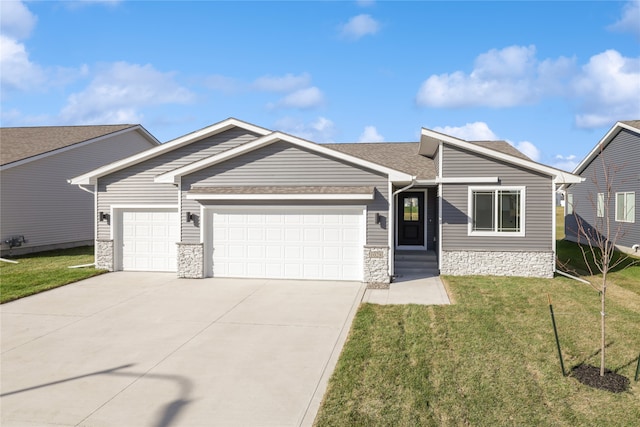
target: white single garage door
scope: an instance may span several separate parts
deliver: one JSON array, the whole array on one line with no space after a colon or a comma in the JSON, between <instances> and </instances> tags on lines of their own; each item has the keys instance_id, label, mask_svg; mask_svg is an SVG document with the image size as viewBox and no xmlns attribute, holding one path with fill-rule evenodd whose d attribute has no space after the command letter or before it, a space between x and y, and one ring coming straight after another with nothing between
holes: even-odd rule
<instances>
[{"instance_id":1,"label":"white single garage door","mask_svg":"<svg viewBox=\"0 0 640 427\"><path fill-rule=\"evenodd\" d=\"M277 208L265 208L249 207L243 208L218 210L213 213L213 277L276 278L295 279L344 280L363 280L362 264L364 237L364 208L319 208L311 210L298 207Z\"/></svg>"},{"instance_id":2,"label":"white single garage door","mask_svg":"<svg viewBox=\"0 0 640 427\"><path fill-rule=\"evenodd\" d=\"M179 224L178 213L174 211L150 209L137 209L133 210L123 210L122 215L122 269L132 271L166 271L175 272L177 268L177 243L179 239Z\"/></svg>"}]
</instances>

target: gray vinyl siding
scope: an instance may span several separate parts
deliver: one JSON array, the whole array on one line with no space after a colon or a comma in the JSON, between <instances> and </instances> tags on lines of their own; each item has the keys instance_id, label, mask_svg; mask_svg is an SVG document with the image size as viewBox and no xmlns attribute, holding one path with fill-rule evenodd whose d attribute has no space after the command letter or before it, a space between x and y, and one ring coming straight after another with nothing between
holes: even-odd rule
<instances>
[{"instance_id":1,"label":"gray vinyl siding","mask_svg":"<svg viewBox=\"0 0 640 427\"><path fill-rule=\"evenodd\" d=\"M17 250L32 250L53 248L57 245L71 246L75 242L94 242L94 195L80 189L75 185L70 185L67 180L109 163L113 162L153 147L152 143L135 130L57 153L1 171L0 188L1 195L0 212L1 242L12 236L24 235L27 243ZM94 186L88 186L92 192ZM9 248L3 244L3 249Z\"/></svg>"},{"instance_id":2,"label":"gray vinyl siding","mask_svg":"<svg viewBox=\"0 0 640 427\"><path fill-rule=\"evenodd\" d=\"M437 225L438 221L437 212L438 205L437 192L437 187L431 187L427 189L427 196L425 201L426 205L427 223L426 222L427 232L427 250L435 250L437 247L437 233L438 229Z\"/></svg>"},{"instance_id":3,"label":"gray vinyl siding","mask_svg":"<svg viewBox=\"0 0 640 427\"><path fill-rule=\"evenodd\" d=\"M216 135L200 140L100 178L98 182L98 211L109 212L112 205L179 205L178 187L168 183L155 183L154 178L163 173L232 148L250 141L256 139L257 135L240 128L235 128ZM98 239L110 239L110 224L106 221L98 222Z\"/></svg>"},{"instance_id":4,"label":"gray vinyl siding","mask_svg":"<svg viewBox=\"0 0 640 427\"><path fill-rule=\"evenodd\" d=\"M302 149L292 144L284 142L277 142L264 148L256 150L217 165L193 173L182 178L182 211L199 212L200 205L198 201L186 199L186 194L192 185L201 187L212 186L287 186L295 185L306 186L376 186L375 196L373 201L333 202L303 201L293 203L305 205L335 204L367 205L368 214L367 221L367 244L388 245L388 233L385 220L375 225L375 214L379 213L383 217L388 218L388 181L386 175L381 174ZM183 217L182 232L184 242L200 242L200 224L186 223ZM247 204L241 201L230 203L208 202L206 204ZM260 203L272 205L275 202L267 201Z\"/></svg>"},{"instance_id":5,"label":"gray vinyl siding","mask_svg":"<svg viewBox=\"0 0 640 427\"><path fill-rule=\"evenodd\" d=\"M525 186L525 236L469 236L468 231L468 192L469 186L476 186L479 184L442 184L442 209L443 227L442 236L443 250L462 250L535 251L552 250L553 193L554 187L551 177L523 168L444 144L443 149L443 177L482 177L499 176L499 184L492 184L488 186Z\"/></svg>"},{"instance_id":6,"label":"gray vinyl siding","mask_svg":"<svg viewBox=\"0 0 640 427\"><path fill-rule=\"evenodd\" d=\"M640 244L640 166L640 134L622 129L605 148L584 170L580 175L587 180L581 183L572 185L567 188L567 194L573 194L574 213L578 215L584 220L585 226L598 227L596 220L596 207L597 193L604 193L606 199L603 159L606 164L615 169L612 182L612 192L608 209L610 213L611 220L610 224L614 232L620 228L622 236L616 243L621 246L630 247L636 244ZM630 223L615 222L615 196L616 192L635 192L635 223ZM565 219L565 233L569 240L577 240L577 225L574 215L567 215Z\"/></svg>"}]
</instances>

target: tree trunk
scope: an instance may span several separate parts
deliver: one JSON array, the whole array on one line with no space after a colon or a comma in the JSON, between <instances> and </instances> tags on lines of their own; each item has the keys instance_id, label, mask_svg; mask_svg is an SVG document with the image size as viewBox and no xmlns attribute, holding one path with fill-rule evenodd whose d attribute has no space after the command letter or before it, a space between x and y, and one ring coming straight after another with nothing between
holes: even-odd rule
<instances>
[{"instance_id":1,"label":"tree trunk","mask_svg":"<svg viewBox=\"0 0 640 427\"><path fill-rule=\"evenodd\" d=\"M607 271L605 270L603 273L603 279L601 293L601 343L600 372L600 376L604 376L605 370L605 348L606 344L605 339L605 320L606 282Z\"/></svg>"}]
</instances>

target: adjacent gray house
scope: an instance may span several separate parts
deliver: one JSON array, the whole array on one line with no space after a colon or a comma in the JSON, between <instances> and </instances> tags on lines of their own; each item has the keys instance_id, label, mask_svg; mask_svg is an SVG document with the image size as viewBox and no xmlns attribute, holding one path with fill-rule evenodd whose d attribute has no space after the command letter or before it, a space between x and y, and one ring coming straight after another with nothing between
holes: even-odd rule
<instances>
[{"instance_id":1,"label":"adjacent gray house","mask_svg":"<svg viewBox=\"0 0 640 427\"><path fill-rule=\"evenodd\" d=\"M67 180L97 167L129 156L156 146L160 143L139 125L111 125L103 126L0 127L0 238L2 254L17 254L84 245L93 245L95 241L95 225L93 221L94 197L90 194L68 185Z\"/></svg>"},{"instance_id":2,"label":"adjacent gray house","mask_svg":"<svg viewBox=\"0 0 640 427\"><path fill-rule=\"evenodd\" d=\"M565 232L567 240L586 242L584 234L579 237L578 228L578 219L585 229L597 230L609 240L617 233L616 244L620 250L636 254L640 253L640 215L637 203L637 196L640 192L640 120L617 122L576 168L573 173L584 178L582 183L567 185L565 189ZM607 215L610 220L609 235L607 235L605 224ZM611 189L607 191L607 180Z\"/></svg>"},{"instance_id":3,"label":"adjacent gray house","mask_svg":"<svg viewBox=\"0 0 640 427\"><path fill-rule=\"evenodd\" d=\"M431 262L444 274L482 274L551 277L555 269L555 192L558 185L580 181L580 177L531 161L506 142L470 142L422 128L420 143L327 144L322 145L231 118L133 156L73 178L70 183L92 188L96 196L96 264L110 270L141 270L174 271L181 277L236 277L355 280L384 285L397 275L405 255L426 254L425 262Z\"/></svg>"}]
</instances>

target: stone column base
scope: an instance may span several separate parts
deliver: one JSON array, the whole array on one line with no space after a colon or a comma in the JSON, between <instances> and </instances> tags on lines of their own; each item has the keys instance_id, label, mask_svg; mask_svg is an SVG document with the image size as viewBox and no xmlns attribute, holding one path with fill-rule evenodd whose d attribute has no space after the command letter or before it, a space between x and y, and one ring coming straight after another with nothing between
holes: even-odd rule
<instances>
[{"instance_id":1,"label":"stone column base","mask_svg":"<svg viewBox=\"0 0 640 427\"><path fill-rule=\"evenodd\" d=\"M96 240L94 249L95 253L95 267L98 269L102 269L110 271L114 271L114 244L113 240Z\"/></svg>"},{"instance_id":2,"label":"stone column base","mask_svg":"<svg viewBox=\"0 0 640 427\"><path fill-rule=\"evenodd\" d=\"M551 251L506 252L484 251L442 251L440 270L441 274L458 276L467 275L483 275L529 277L554 278L555 254Z\"/></svg>"},{"instance_id":3,"label":"stone column base","mask_svg":"<svg viewBox=\"0 0 640 427\"><path fill-rule=\"evenodd\" d=\"M385 289L389 288L390 281L389 270L389 246L383 246L365 245L364 250L364 274L363 281L367 284L367 288L374 289Z\"/></svg>"},{"instance_id":4,"label":"stone column base","mask_svg":"<svg viewBox=\"0 0 640 427\"><path fill-rule=\"evenodd\" d=\"M176 244L178 245L177 276L183 278L204 278L204 245L201 243L181 243L181 242Z\"/></svg>"}]
</instances>

